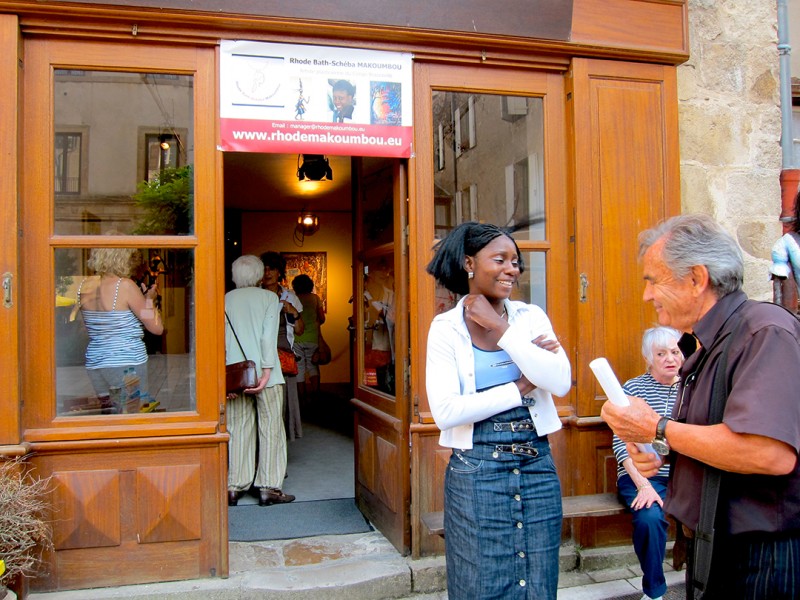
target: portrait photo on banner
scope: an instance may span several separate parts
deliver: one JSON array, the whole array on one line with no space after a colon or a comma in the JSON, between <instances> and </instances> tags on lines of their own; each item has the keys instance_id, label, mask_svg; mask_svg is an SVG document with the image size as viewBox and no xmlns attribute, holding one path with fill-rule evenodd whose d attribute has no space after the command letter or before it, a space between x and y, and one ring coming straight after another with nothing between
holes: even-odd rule
<instances>
[{"instance_id":1,"label":"portrait photo on banner","mask_svg":"<svg viewBox=\"0 0 800 600\"><path fill-rule=\"evenodd\" d=\"M280 252L286 261L286 278L290 286L295 276L302 274L308 275L314 283L314 291L322 300L324 309L327 311L327 252Z\"/></svg>"}]
</instances>

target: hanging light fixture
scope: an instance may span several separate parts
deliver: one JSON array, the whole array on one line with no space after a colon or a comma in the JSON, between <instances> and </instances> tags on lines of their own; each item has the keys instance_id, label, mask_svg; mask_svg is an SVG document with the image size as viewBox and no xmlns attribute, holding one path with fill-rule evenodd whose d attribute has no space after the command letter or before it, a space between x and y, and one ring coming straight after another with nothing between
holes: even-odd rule
<instances>
[{"instance_id":1,"label":"hanging light fixture","mask_svg":"<svg viewBox=\"0 0 800 600\"><path fill-rule=\"evenodd\" d=\"M299 181L329 181L333 179L332 170L328 160L324 155L308 154L298 155L298 165L297 176Z\"/></svg>"},{"instance_id":2,"label":"hanging light fixture","mask_svg":"<svg viewBox=\"0 0 800 600\"><path fill-rule=\"evenodd\" d=\"M303 236L311 236L319 230L319 219L315 214L308 212L302 212L298 217L296 229L300 230Z\"/></svg>"}]
</instances>

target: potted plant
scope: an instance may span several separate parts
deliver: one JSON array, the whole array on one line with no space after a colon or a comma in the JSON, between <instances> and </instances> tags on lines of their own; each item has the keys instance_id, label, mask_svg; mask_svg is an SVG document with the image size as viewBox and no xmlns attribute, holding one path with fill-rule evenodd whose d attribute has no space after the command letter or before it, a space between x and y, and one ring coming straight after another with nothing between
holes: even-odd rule
<instances>
[{"instance_id":1,"label":"potted plant","mask_svg":"<svg viewBox=\"0 0 800 600\"><path fill-rule=\"evenodd\" d=\"M0 568L0 598L5 598L7 585L21 577L30 577L36 575L42 566L42 552L52 547L52 532L49 523L45 520L50 490L50 478L41 479L33 476L22 459L0 459L0 560L3 564Z\"/></svg>"}]
</instances>

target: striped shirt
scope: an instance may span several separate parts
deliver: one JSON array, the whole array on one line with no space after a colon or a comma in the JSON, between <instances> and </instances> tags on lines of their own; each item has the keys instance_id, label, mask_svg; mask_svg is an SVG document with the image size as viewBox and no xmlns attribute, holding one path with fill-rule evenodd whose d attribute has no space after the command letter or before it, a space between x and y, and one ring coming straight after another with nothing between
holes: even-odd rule
<instances>
[{"instance_id":1,"label":"striped shirt","mask_svg":"<svg viewBox=\"0 0 800 600\"><path fill-rule=\"evenodd\" d=\"M629 380L623 385L624 392L628 395L641 398L661 416L671 416L675 401L678 383L670 385L662 384L655 380L649 372ZM622 465L623 461L629 457L625 444L618 436L613 435L612 448L618 464L617 473L617 478L628 473ZM669 464L665 463L658 471L657 476L667 477L669 473Z\"/></svg>"},{"instance_id":2,"label":"striped shirt","mask_svg":"<svg viewBox=\"0 0 800 600\"><path fill-rule=\"evenodd\" d=\"M144 331L141 323L131 310L117 311L96 311L83 309L82 314L89 338L89 342L87 346L85 368L90 369L135 365L147 362L147 353L143 338Z\"/></svg>"}]
</instances>

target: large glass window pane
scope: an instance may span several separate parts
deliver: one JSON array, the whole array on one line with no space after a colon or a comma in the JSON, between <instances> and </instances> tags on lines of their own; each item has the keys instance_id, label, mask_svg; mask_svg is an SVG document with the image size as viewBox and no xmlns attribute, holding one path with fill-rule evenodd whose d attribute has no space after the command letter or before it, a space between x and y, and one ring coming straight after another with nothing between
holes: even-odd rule
<instances>
[{"instance_id":1,"label":"large glass window pane","mask_svg":"<svg viewBox=\"0 0 800 600\"><path fill-rule=\"evenodd\" d=\"M510 297L514 300L519 300L531 304L537 305L546 311L546 274L545 272L546 256L544 252L527 252L523 251L522 254L525 265L525 270L518 279L517 285Z\"/></svg>"},{"instance_id":2,"label":"large glass window pane","mask_svg":"<svg viewBox=\"0 0 800 600\"><path fill-rule=\"evenodd\" d=\"M99 71L55 70L54 102L55 114L54 148L54 171L55 233L65 235L100 235L116 232L126 234L165 234L184 235L193 233L193 77L188 75Z\"/></svg>"},{"instance_id":3,"label":"large glass window pane","mask_svg":"<svg viewBox=\"0 0 800 600\"><path fill-rule=\"evenodd\" d=\"M194 257L192 250L140 248L59 248L55 250L56 323L55 328L57 415L76 416L106 414L140 414L144 412L191 411L196 409L195 380L195 339L193 275ZM163 324L163 333L152 333L146 326L158 312L155 322ZM146 301L144 293L153 284L157 293L151 303ZM136 313L137 300L144 303L144 312Z\"/></svg>"},{"instance_id":4,"label":"large glass window pane","mask_svg":"<svg viewBox=\"0 0 800 600\"><path fill-rule=\"evenodd\" d=\"M471 220L491 223L502 226L522 226L513 234L518 243L546 241L546 226L544 175L543 103L542 98L434 91L432 97L433 113L434 235L439 240L458 224ZM539 305L546 310L546 252L522 250L526 267L511 298ZM459 298L437 284L435 313L441 313L455 306Z\"/></svg>"},{"instance_id":5,"label":"large glass window pane","mask_svg":"<svg viewBox=\"0 0 800 600\"><path fill-rule=\"evenodd\" d=\"M545 196L543 172L543 103L542 98L434 91L432 96L433 108L434 187L436 235L440 237L456 224L470 220L476 220L504 225L533 222L515 236L520 240L541 241L545 239Z\"/></svg>"},{"instance_id":6,"label":"large glass window pane","mask_svg":"<svg viewBox=\"0 0 800 600\"><path fill-rule=\"evenodd\" d=\"M362 385L393 396L396 390L395 373L394 233L394 182L393 161L385 158L363 158L361 172L362 191L360 212L363 216L362 256L364 261L360 265L363 294L363 308L355 313L363 316L364 336L359 340L361 363L359 371Z\"/></svg>"}]
</instances>

